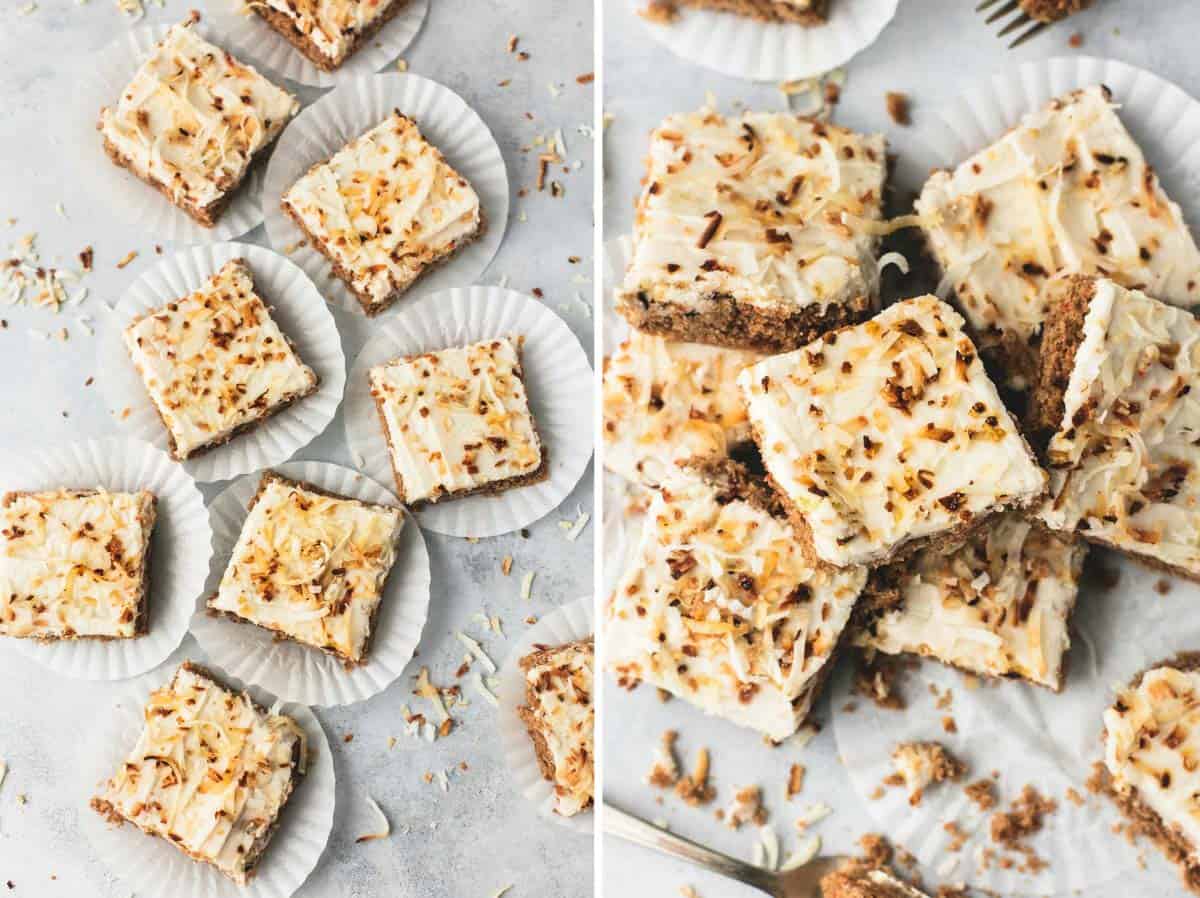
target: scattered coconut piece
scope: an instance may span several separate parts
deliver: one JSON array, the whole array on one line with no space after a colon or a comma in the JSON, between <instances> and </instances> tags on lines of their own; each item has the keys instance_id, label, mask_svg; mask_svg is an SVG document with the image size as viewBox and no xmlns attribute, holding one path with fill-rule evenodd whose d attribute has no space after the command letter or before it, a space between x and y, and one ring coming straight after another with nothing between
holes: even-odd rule
<instances>
[{"instance_id":1,"label":"scattered coconut piece","mask_svg":"<svg viewBox=\"0 0 1200 898\"><path fill-rule=\"evenodd\" d=\"M674 730L665 730L662 735L659 743L654 752L652 769L646 778L646 784L659 788L670 788L678 782L680 774L680 770L675 751L675 744L678 733Z\"/></svg>"},{"instance_id":2,"label":"scattered coconut piece","mask_svg":"<svg viewBox=\"0 0 1200 898\"><path fill-rule=\"evenodd\" d=\"M374 840L387 838L391 832L391 828L390 823L382 809L374 799L368 796L367 801L374 810L381 824L381 828L378 832L374 832L361 835L356 838L356 843L361 843Z\"/></svg>"},{"instance_id":3,"label":"scattered coconut piece","mask_svg":"<svg viewBox=\"0 0 1200 898\"><path fill-rule=\"evenodd\" d=\"M489 674L495 674L499 668L487 654L478 642L460 631L456 631L455 635L468 649L468 650L487 670Z\"/></svg>"},{"instance_id":4,"label":"scattered coconut piece","mask_svg":"<svg viewBox=\"0 0 1200 898\"><path fill-rule=\"evenodd\" d=\"M534 580L535 572L531 571L525 574L522 580L521 587L521 598L524 600L530 600L533 581Z\"/></svg>"},{"instance_id":5,"label":"scattered coconut piece","mask_svg":"<svg viewBox=\"0 0 1200 898\"><path fill-rule=\"evenodd\" d=\"M478 672L474 674L472 681L478 692L494 707L499 707L499 701L495 694L490 689L484 679Z\"/></svg>"},{"instance_id":6,"label":"scattered coconut piece","mask_svg":"<svg viewBox=\"0 0 1200 898\"><path fill-rule=\"evenodd\" d=\"M511 555L506 555L501 562L501 571L504 576L508 576L511 572L513 563L513 559Z\"/></svg>"},{"instance_id":7,"label":"scattered coconut piece","mask_svg":"<svg viewBox=\"0 0 1200 898\"><path fill-rule=\"evenodd\" d=\"M425 698L431 702L439 714L439 720L444 721L450 716L446 708L440 691L430 682L428 667L422 666L419 671L415 692L419 696Z\"/></svg>"},{"instance_id":8,"label":"scattered coconut piece","mask_svg":"<svg viewBox=\"0 0 1200 898\"><path fill-rule=\"evenodd\" d=\"M814 834L798 841L796 848L779 869L781 873L793 870L810 863L818 854L821 848L821 839L819 835Z\"/></svg>"},{"instance_id":9,"label":"scattered coconut piece","mask_svg":"<svg viewBox=\"0 0 1200 898\"><path fill-rule=\"evenodd\" d=\"M764 826L760 831L760 837L764 852L764 866L768 869L773 871L778 869L780 857L780 845L778 837L773 828Z\"/></svg>"}]
</instances>

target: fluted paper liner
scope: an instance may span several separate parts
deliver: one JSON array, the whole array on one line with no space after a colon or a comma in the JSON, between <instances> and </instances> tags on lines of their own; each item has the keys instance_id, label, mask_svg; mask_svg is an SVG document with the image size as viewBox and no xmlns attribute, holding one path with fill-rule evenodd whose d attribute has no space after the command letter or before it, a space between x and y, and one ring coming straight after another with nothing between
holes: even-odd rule
<instances>
[{"instance_id":1,"label":"fluted paper liner","mask_svg":"<svg viewBox=\"0 0 1200 898\"><path fill-rule=\"evenodd\" d=\"M168 434L124 345L122 331L137 316L185 296L200 287L230 259L246 258L258 293L271 309L272 316L293 344L300 358L321 377L318 391L295 402L227 442L182 463L183 468L198 481L208 482L228 479L283 462L321 433L332 419L341 400L345 379L345 360L334 318L309 278L293 263L273 251L249 244L228 243L188 249L163 260L140 276L128 289L102 323L98 341L98 383L117 420L130 434L166 450Z\"/></svg>"},{"instance_id":2,"label":"fluted paper liner","mask_svg":"<svg viewBox=\"0 0 1200 898\"><path fill-rule=\"evenodd\" d=\"M428 13L429 0L404 0L399 12L372 37L359 45L355 53L332 73L320 69L259 16L247 10L245 0L207 0L207 16L230 49L271 73L301 84L322 87L331 87L360 76L373 74L388 66L404 52L417 36Z\"/></svg>"},{"instance_id":3,"label":"fluted paper liner","mask_svg":"<svg viewBox=\"0 0 1200 898\"><path fill-rule=\"evenodd\" d=\"M521 358L529 402L549 463L549 478L543 482L510 489L498 494L444 499L414 512L424 528L455 536L487 537L512 532L533 523L555 509L578 483L592 455L592 371L582 347L565 323L545 304L514 291L496 287L475 286L441 292L408 306L403 314L383 323L355 360L349 377L344 418L348 443L360 469L381 483L395 484L387 443L368 379L368 368L392 359L473 343L501 336L524 336Z\"/></svg>"},{"instance_id":4,"label":"fluted paper liner","mask_svg":"<svg viewBox=\"0 0 1200 898\"><path fill-rule=\"evenodd\" d=\"M285 699L323 707L353 704L374 696L400 677L416 650L429 610L431 577L429 556L420 530L411 515L406 514L393 569L387 578L366 663L348 670L340 660L313 647L275 637L271 631L245 623L208 615L206 599L216 592L248 513L247 508L258 488L261 474L241 477L213 500L211 510L215 549L207 582L192 623L192 631L207 655L236 678L256 683ZM272 467L274 471L340 495L376 504L400 505L394 495L378 483L350 469L324 462L300 461Z\"/></svg>"},{"instance_id":5,"label":"fluted paper liner","mask_svg":"<svg viewBox=\"0 0 1200 898\"><path fill-rule=\"evenodd\" d=\"M896 13L899 0L835 0L829 3L828 21L819 26L807 27L797 24L765 22L725 12L684 8L674 22L658 23L642 18L643 23L659 43L687 61L732 76L758 81L774 81L812 77L844 64L874 41ZM648 5L649 0L626 0L638 11Z\"/></svg>"},{"instance_id":6,"label":"fluted paper liner","mask_svg":"<svg viewBox=\"0 0 1200 898\"><path fill-rule=\"evenodd\" d=\"M73 85L68 111L63 117L63 140L78 169L76 181L92 193L95 209L114 214L158 242L201 244L230 240L245 234L262 222L261 196L266 167L258 157L212 228L205 227L132 172L113 163L105 151L102 136L97 129L102 106L114 106L156 44L164 38L170 26L163 25L132 28L89 59ZM223 41L223 37L203 20L193 26L203 38L228 50L235 49Z\"/></svg>"},{"instance_id":7,"label":"fluted paper liner","mask_svg":"<svg viewBox=\"0 0 1200 898\"><path fill-rule=\"evenodd\" d=\"M536 805L540 814L577 832L592 833L594 813L591 807L569 818L554 812L555 797L554 786L543 777L530 736L518 713L526 698L524 673L519 666L520 659L534 651L536 645L559 646L593 636L595 628L593 602L590 596L575 600L545 615L512 646L498 675L500 682L496 693L500 703L497 723L506 764L522 794Z\"/></svg>"},{"instance_id":8,"label":"fluted paper liner","mask_svg":"<svg viewBox=\"0 0 1200 898\"><path fill-rule=\"evenodd\" d=\"M345 83L302 112L281 136L268 168L263 195L263 211L268 237L273 247L288 254L311 277L323 295L344 310L363 314L362 306L345 283L334 275L331 263L309 245L303 233L281 208L282 197L313 165L325 161L357 137L381 123L395 109L414 120L427 141L442 152L450 165L471 184L479 197L486 228L482 235L421 276L384 315L406 309L416 298L446 288L472 283L480 278L501 244L508 218L509 192L507 175L500 149L487 125L464 100L448 88L432 80L413 74L391 74L357 78Z\"/></svg>"},{"instance_id":9,"label":"fluted paper liner","mask_svg":"<svg viewBox=\"0 0 1200 898\"><path fill-rule=\"evenodd\" d=\"M100 488L128 493L147 488L157 496L156 522L152 532L149 566L148 633L132 639L42 642L26 639L6 639L2 641L62 676L91 680L117 680L136 676L160 665L180 643L187 632L195 597L203 585L212 549L212 536L203 499L193 480L161 450L135 439L113 437L58 446L45 446L0 457L4 491Z\"/></svg>"},{"instance_id":10,"label":"fluted paper liner","mask_svg":"<svg viewBox=\"0 0 1200 898\"><path fill-rule=\"evenodd\" d=\"M307 771L283 809L279 825L254 875L245 887L234 884L210 865L195 862L165 840L148 836L129 823L114 827L87 805L106 779L115 773L134 745L143 726L142 710L151 692L170 681L176 666L189 658L208 668L226 686L237 691L246 687L194 652L177 651L173 665L132 681L103 707L81 742L78 772L79 825L94 851L118 879L139 898L291 898L316 866L332 830L335 801L335 777L330 746L319 721L305 705L285 703L277 712L291 716L304 731L308 750ZM261 707L272 710L276 699L253 685L248 692Z\"/></svg>"}]
</instances>

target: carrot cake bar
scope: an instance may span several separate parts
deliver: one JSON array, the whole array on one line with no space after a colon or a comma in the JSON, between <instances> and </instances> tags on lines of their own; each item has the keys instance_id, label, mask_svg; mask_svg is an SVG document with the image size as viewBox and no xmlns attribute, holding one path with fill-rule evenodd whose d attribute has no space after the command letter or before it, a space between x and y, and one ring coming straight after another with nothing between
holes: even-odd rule
<instances>
[{"instance_id":1,"label":"carrot cake bar","mask_svg":"<svg viewBox=\"0 0 1200 898\"><path fill-rule=\"evenodd\" d=\"M86 638L125 639L140 636L148 631L148 569L151 537L156 517L156 497L145 489L136 493L62 489L48 492L12 492L5 495L0 510L0 636L53 640Z\"/></svg>"},{"instance_id":2,"label":"carrot cake bar","mask_svg":"<svg viewBox=\"0 0 1200 898\"><path fill-rule=\"evenodd\" d=\"M256 291L251 271L244 258L227 262L201 290L137 317L124 331L125 345L167 430L171 456L181 461L221 444L318 389L320 379L299 357L272 317L268 307Z\"/></svg>"},{"instance_id":3,"label":"carrot cake bar","mask_svg":"<svg viewBox=\"0 0 1200 898\"><path fill-rule=\"evenodd\" d=\"M303 775L306 763L305 735L296 722L286 715L272 714L255 705L247 694L231 692L213 679L208 672L186 661L167 685L151 693L143 713L144 727L130 753L91 801L91 807L117 825L126 822L177 847L194 860L211 865L238 885L245 885L253 876L279 823L281 813Z\"/></svg>"},{"instance_id":4,"label":"carrot cake bar","mask_svg":"<svg viewBox=\"0 0 1200 898\"><path fill-rule=\"evenodd\" d=\"M397 111L306 173L283 195L282 206L315 248L331 262L334 274L352 291L368 315L374 315L389 307L429 268L444 261L483 232L483 219L479 198L472 187L422 135L415 122Z\"/></svg>"},{"instance_id":5,"label":"carrot cake bar","mask_svg":"<svg viewBox=\"0 0 1200 898\"><path fill-rule=\"evenodd\" d=\"M1012 387L1026 389L1035 376L1039 341L1046 312L1045 281L1061 271L1104 276L1180 306L1200 303L1200 252L1184 221L1180 208L1167 197L1151 167L1117 115L1108 89L1098 85L1060 97L1025 118L1002 138L959 165L953 172L937 171L925 185L915 207L925 221L926 239L986 359L998 367Z\"/></svg>"},{"instance_id":6,"label":"carrot cake bar","mask_svg":"<svg viewBox=\"0 0 1200 898\"><path fill-rule=\"evenodd\" d=\"M1035 391L1033 416L1038 426L1053 433L1045 455L1050 474L1049 496L1039 515L1051 529L1076 532L1087 539L1130 554L1191 579L1200 579L1200 456L1196 444L1200 414L1193 388L1199 385L1200 325L1191 313L1105 280L1078 276L1053 280L1045 289L1049 310L1041 371Z\"/></svg>"},{"instance_id":7,"label":"carrot cake bar","mask_svg":"<svg viewBox=\"0 0 1200 898\"><path fill-rule=\"evenodd\" d=\"M465 346L390 361L369 369L369 381L388 444L399 495L406 504L417 505L479 493L494 494L547 479L547 461L527 398L520 358L521 337L503 337Z\"/></svg>"},{"instance_id":8,"label":"carrot cake bar","mask_svg":"<svg viewBox=\"0 0 1200 898\"><path fill-rule=\"evenodd\" d=\"M913 653L929 657L971 672L989 676L1021 678L1058 691L1062 682L1064 658L1070 644L1068 625L1076 600L1087 543L1070 536L1051 532L1012 511L973 533L961 547L948 553L927 549L875 576L896 592L895 602L867 616L864 628L856 634L856 643L887 654Z\"/></svg>"},{"instance_id":9,"label":"carrot cake bar","mask_svg":"<svg viewBox=\"0 0 1200 898\"><path fill-rule=\"evenodd\" d=\"M703 108L696 113L671 115L652 133L644 189L637 204L633 255L617 299L618 311L637 329L681 340L765 351L793 350L831 328L868 317L876 306L877 228L886 173L885 140L789 114L749 113L731 118Z\"/></svg>"},{"instance_id":10,"label":"carrot cake bar","mask_svg":"<svg viewBox=\"0 0 1200 898\"><path fill-rule=\"evenodd\" d=\"M140 68L115 105L101 109L99 126L106 152L116 164L128 169L204 226L212 227L260 154L273 142L300 106L294 97L220 48L199 37L194 27L200 17L194 11L186 21L171 28Z\"/></svg>"},{"instance_id":11,"label":"carrot cake bar","mask_svg":"<svg viewBox=\"0 0 1200 898\"><path fill-rule=\"evenodd\" d=\"M607 665L629 689L643 681L679 696L706 712L757 730L778 741L790 736L804 721L825 680L867 576L865 569L813 567L777 499L766 485L732 460L713 460L685 470L653 492L640 543L607 606Z\"/></svg>"},{"instance_id":12,"label":"carrot cake bar","mask_svg":"<svg viewBox=\"0 0 1200 898\"><path fill-rule=\"evenodd\" d=\"M371 40L385 24L406 6L408 0L262 0L248 6L319 68L325 71L335 71L363 45Z\"/></svg>"},{"instance_id":13,"label":"carrot cake bar","mask_svg":"<svg viewBox=\"0 0 1200 898\"><path fill-rule=\"evenodd\" d=\"M630 480L653 486L673 472L677 461L690 458L718 458L727 456L730 449L751 440L744 402L735 380L742 368L763 358L760 354L693 343L682 343L635 331L605 362L603 380L603 431L606 467Z\"/></svg>"},{"instance_id":14,"label":"carrot cake bar","mask_svg":"<svg viewBox=\"0 0 1200 898\"><path fill-rule=\"evenodd\" d=\"M400 507L373 504L337 495L269 471L264 474L216 594L207 601L210 611L269 630L283 637L328 652L349 667L365 663L386 580L396 560L397 543L405 520Z\"/></svg>"},{"instance_id":15,"label":"carrot cake bar","mask_svg":"<svg viewBox=\"0 0 1200 898\"><path fill-rule=\"evenodd\" d=\"M930 295L898 302L864 324L835 331L799 350L766 359L738 376L763 461L799 532L821 560L837 566L885 563L927 546L953 544L996 511L1033 504L1044 491L1046 479L989 378L955 310Z\"/></svg>"},{"instance_id":16,"label":"carrot cake bar","mask_svg":"<svg viewBox=\"0 0 1200 898\"><path fill-rule=\"evenodd\" d=\"M826 21L828 0L671 0L675 5L728 12L766 22L789 23L811 26L821 25Z\"/></svg>"},{"instance_id":17,"label":"carrot cake bar","mask_svg":"<svg viewBox=\"0 0 1200 898\"><path fill-rule=\"evenodd\" d=\"M1113 706L1104 712L1105 788L1136 830L1156 843L1168 859L1179 866L1186 888L1200 895L1200 816L1196 813L1200 779L1195 757L1200 753L1200 654L1190 653L1158 665L1140 674L1129 686L1119 692Z\"/></svg>"},{"instance_id":18,"label":"carrot cake bar","mask_svg":"<svg viewBox=\"0 0 1200 898\"><path fill-rule=\"evenodd\" d=\"M821 878L820 885L822 898L930 898L927 894L899 880L885 871L877 869L863 869L852 866L848 869L836 871Z\"/></svg>"},{"instance_id":19,"label":"carrot cake bar","mask_svg":"<svg viewBox=\"0 0 1200 898\"><path fill-rule=\"evenodd\" d=\"M543 776L555 786L555 812L566 817L574 816L593 804L594 751L593 736L594 723L593 686L594 652L591 638L555 647L540 646L518 661L525 678L525 703L518 712L530 735Z\"/></svg>"}]
</instances>

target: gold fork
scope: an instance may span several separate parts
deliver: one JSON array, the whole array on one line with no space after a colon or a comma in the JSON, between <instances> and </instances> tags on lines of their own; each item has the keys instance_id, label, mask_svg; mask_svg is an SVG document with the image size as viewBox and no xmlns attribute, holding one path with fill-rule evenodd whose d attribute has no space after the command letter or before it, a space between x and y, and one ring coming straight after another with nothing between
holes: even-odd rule
<instances>
[{"instance_id":1,"label":"gold fork","mask_svg":"<svg viewBox=\"0 0 1200 898\"><path fill-rule=\"evenodd\" d=\"M993 11L986 19L986 24L992 24L1012 14L1017 13L998 33L998 37L1004 37L1025 26L1030 26L1009 44L1009 49L1015 48L1039 34L1060 18L1066 17L1060 14L1057 18L1049 17L1036 17L1030 14L1026 4L1020 0L1008 0L1004 5ZM982 13L1001 2L1001 0L981 0L975 10Z\"/></svg>"}]
</instances>

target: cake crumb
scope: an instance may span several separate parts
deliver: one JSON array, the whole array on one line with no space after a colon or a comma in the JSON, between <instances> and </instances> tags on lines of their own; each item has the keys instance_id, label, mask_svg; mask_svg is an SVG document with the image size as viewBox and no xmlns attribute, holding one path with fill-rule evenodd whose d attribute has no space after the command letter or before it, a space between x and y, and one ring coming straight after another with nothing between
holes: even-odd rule
<instances>
[{"instance_id":1,"label":"cake crumb","mask_svg":"<svg viewBox=\"0 0 1200 898\"><path fill-rule=\"evenodd\" d=\"M716 791L708 782L709 765L710 760L707 748L700 748L697 753L695 768L690 774L680 777L675 786L676 794L692 807L710 804L716 798Z\"/></svg>"},{"instance_id":2,"label":"cake crumb","mask_svg":"<svg viewBox=\"0 0 1200 898\"><path fill-rule=\"evenodd\" d=\"M738 830L743 824L753 823L761 827L767 823L768 816L765 808L762 803L761 789L756 786L748 786L737 789L728 807L724 812L723 821L730 829Z\"/></svg>"},{"instance_id":3,"label":"cake crumb","mask_svg":"<svg viewBox=\"0 0 1200 898\"><path fill-rule=\"evenodd\" d=\"M1054 799L1044 797L1032 786L1027 784L1019 795L1012 803L1009 811L993 815L990 822L990 834L992 841L1023 857L1023 863L1019 868L1021 872L1038 873L1047 868L1048 864L1035 853L1026 840L1042 830L1046 816L1055 812L1059 806Z\"/></svg>"},{"instance_id":4,"label":"cake crumb","mask_svg":"<svg viewBox=\"0 0 1200 898\"><path fill-rule=\"evenodd\" d=\"M944 731L948 734L954 734L958 732L956 721L952 716L947 715L942 718L942 726Z\"/></svg>"},{"instance_id":5,"label":"cake crumb","mask_svg":"<svg viewBox=\"0 0 1200 898\"><path fill-rule=\"evenodd\" d=\"M1073 787L1068 787L1065 792L1066 799L1078 807L1082 807L1086 802L1086 798Z\"/></svg>"},{"instance_id":6,"label":"cake crumb","mask_svg":"<svg viewBox=\"0 0 1200 898\"><path fill-rule=\"evenodd\" d=\"M1169 580L1163 578L1156 581L1154 588L1157 593L1164 596L1171 592L1172 584Z\"/></svg>"},{"instance_id":7,"label":"cake crumb","mask_svg":"<svg viewBox=\"0 0 1200 898\"><path fill-rule=\"evenodd\" d=\"M646 779L647 784L657 788L663 789L675 786L679 779L680 771L675 752L675 744L678 733L674 730L665 730L662 735L659 744L655 749L652 768Z\"/></svg>"},{"instance_id":8,"label":"cake crumb","mask_svg":"<svg viewBox=\"0 0 1200 898\"><path fill-rule=\"evenodd\" d=\"M927 787L945 781L957 781L965 774L966 766L947 751L940 743L931 741L900 743L892 753L892 762L896 771L895 778L888 784L905 785L909 792L909 804L915 807L920 805Z\"/></svg>"},{"instance_id":9,"label":"cake crumb","mask_svg":"<svg viewBox=\"0 0 1200 898\"><path fill-rule=\"evenodd\" d=\"M1068 45L1072 48L1077 49L1082 47L1084 41L1082 33L1077 31L1070 36L1068 40Z\"/></svg>"},{"instance_id":10,"label":"cake crumb","mask_svg":"<svg viewBox=\"0 0 1200 898\"><path fill-rule=\"evenodd\" d=\"M901 126L907 126L911 124L910 105L908 95L902 92L886 92L886 107L889 116L894 123Z\"/></svg>"},{"instance_id":11,"label":"cake crumb","mask_svg":"<svg viewBox=\"0 0 1200 898\"><path fill-rule=\"evenodd\" d=\"M993 781L989 779L981 779L968 784L963 790L967 798L972 802L982 811L988 811L994 808L997 803L996 787Z\"/></svg>"},{"instance_id":12,"label":"cake crumb","mask_svg":"<svg viewBox=\"0 0 1200 898\"><path fill-rule=\"evenodd\" d=\"M853 682L853 691L859 695L869 699L879 708L889 710L904 710L907 706L900 689L903 670L901 661L894 657L877 654L869 661L863 655Z\"/></svg>"},{"instance_id":13,"label":"cake crumb","mask_svg":"<svg viewBox=\"0 0 1200 898\"><path fill-rule=\"evenodd\" d=\"M789 801L802 791L806 772L805 766L800 764L792 764L790 770L786 790L786 796Z\"/></svg>"},{"instance_id":14,"label":"cake crumb","mask_svg":"<svg viewBox=\"0 0 1200 898\"><path fill-rule=\"evenodd\" d=\"M652 0L649 4L638 11L640 16L650 22L658 24L671 24L679 18L679 10L671 0Z\"/></svg>"}]
</instances>

